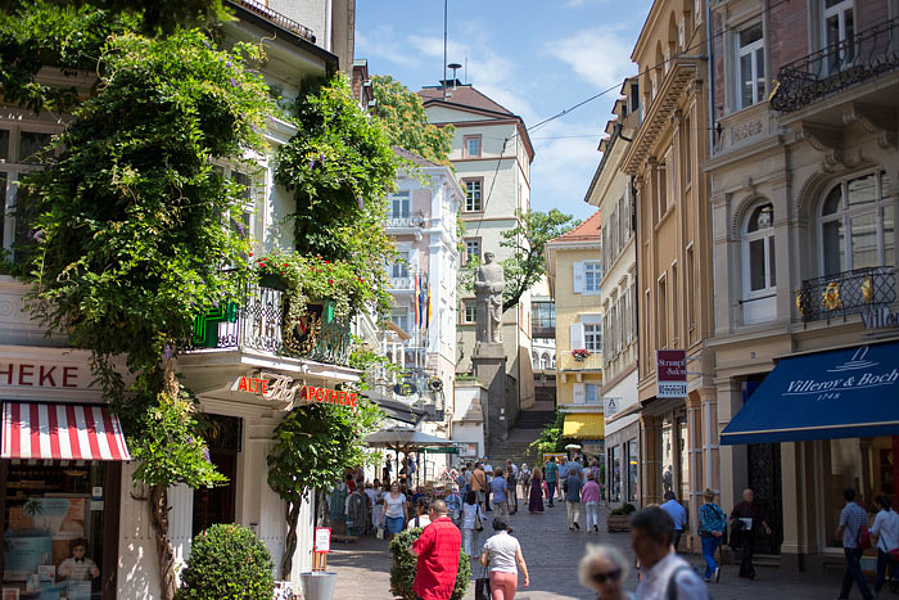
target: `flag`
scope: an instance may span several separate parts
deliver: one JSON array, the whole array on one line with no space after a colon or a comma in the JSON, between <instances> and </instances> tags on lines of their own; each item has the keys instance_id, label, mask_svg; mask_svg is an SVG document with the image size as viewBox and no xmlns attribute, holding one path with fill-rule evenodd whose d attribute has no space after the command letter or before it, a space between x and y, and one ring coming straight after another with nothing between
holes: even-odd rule
<instances>
[{"instance_id":1,"label":"flag","mask_svg":"<svg viewBox=\"0 0 899 600\"><path fill-rule=\"evenodd\" d=\"M427 299L426 310L425 327L429 326L431 315L431 291L430 286L428 281L427 290Z\"/></svg>"},{"instance_id":2,"label":"flag","mask_svg":"<svg viewBox=\"0 0 899 600\"><path fill-rule=\"evenodd\" d=\"M417 274L413 277L414 285L413 302L414 302L412 307L413 311L413 319L416 326L420 323L418 305L417 300L419 293L420 284L419 283L419 277Z\"/></svg>"}]
</instances>

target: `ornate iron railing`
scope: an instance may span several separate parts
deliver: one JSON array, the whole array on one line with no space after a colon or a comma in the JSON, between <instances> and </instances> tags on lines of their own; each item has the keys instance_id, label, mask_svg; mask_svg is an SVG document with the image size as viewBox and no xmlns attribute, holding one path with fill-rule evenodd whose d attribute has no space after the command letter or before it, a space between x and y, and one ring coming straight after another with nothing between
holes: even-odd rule
<instances>
[{"instance_id":1,"label":"ornate iron railing","mask_svg":"<svg viewBox=\"0 0 899 600\"><path fill-rule=\"evenodd\" d=\"M248 349L336 364L347 364L351 343L350 320L335 318L332 301L316 304L309 304L303 314L295 318L290 316L288 295L280 290L256 285L248 285L240 303L234 302L196 318L192 338L187 348L188 352L211 348Z\"/></svg>"},{"instance_id":2,"label":"ornate iron railing","mask_svg":"<svg viewBox=\"0 0 899 600\"><path fill-rule=\"evenodd\" d=\"M263 3L256 0L231 0L232 2L261 17L313 43L316 43L316 37L311 29L271 9Z\"/></svg>"},{"instance_id":3,"label":"ornate iron railing","mask_svg":"<svg viewBox=\"0 0 899 600\"><path fill-rule=\"evenodd\" d=\"M784 112L795 111L827 96L861 82L899 68L899 18L895 18L856 34L850 38L830 45L825 48L780 68L776 80L776 88L770 99L771 108Z\"/></svg>"},{"instance_id":4,"label":"ornate iron railing","mask_svg":"<svg viewBox=\"0 0 899 600\"><path fill-rule=\"evenodd\" d=\"M823 319L842 318L892 304L897 299L895 270L890 267L874 267L854 270L827 277L822 277L805 281L796 296L796 307L803 322L809 322Z\"/></svg>"}]
</instances>

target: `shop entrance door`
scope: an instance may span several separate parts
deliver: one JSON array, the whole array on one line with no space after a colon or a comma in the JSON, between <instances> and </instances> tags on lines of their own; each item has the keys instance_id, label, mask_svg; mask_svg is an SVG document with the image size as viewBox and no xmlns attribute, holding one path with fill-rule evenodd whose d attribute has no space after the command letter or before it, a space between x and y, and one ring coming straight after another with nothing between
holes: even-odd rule
<instances>
[{"instance_id":1,"label":"shop entrance door","mask_svg":"<svg viewBox=\"0 0 899 600\"><path fill-rule=\"evenodd\" d=\"M783 523L781 469L781 449L778 443L770 444L752 444L748 446L748 462L749 486L755 493L755 503L768 523L772 531L771 536L766 536L763 531L755 538L754 553L779 555L781 545L783 541Z\"/></svg>"},{"instance_id":2,"label":"shop entrance door","mask_svg":"<svg viewBox=\"0 0 899 600\"><path fill-rule=\"evenodd\" d=\"M227 484L210 488L202 488L194 491L192 531L192 535L195 536L213 524L234 522L236 518L236 485L238 457L240 452L241 418L216 415L205 415L209 422L209 427L206 434L210 460L228 480Z\"/></svg>"}]
</instances>

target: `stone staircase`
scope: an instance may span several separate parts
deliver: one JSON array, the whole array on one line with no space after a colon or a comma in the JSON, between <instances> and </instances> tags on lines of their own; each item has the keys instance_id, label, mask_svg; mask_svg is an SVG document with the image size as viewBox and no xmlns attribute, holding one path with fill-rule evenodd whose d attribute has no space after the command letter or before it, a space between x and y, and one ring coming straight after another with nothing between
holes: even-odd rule
<instances>
[{"instance_id":1,"label":"stone staircase","mask_svg":"<svg viewBox=\"0 0 899 600\"><path fill-rule=\"evenodd\" d=\"M518 466L524 461L530 466L534 466L536 455L528 450L528 446L538 438L542 429L545 425L553 422L555 418L555 411L546 409L547 407L541 406L534 410L526 410L519 413L517 425L509 434L506 440L499 442L488 442L487 453L492 466L504 465L506 460L510 459Z\"/></svg>"}]
</instances>

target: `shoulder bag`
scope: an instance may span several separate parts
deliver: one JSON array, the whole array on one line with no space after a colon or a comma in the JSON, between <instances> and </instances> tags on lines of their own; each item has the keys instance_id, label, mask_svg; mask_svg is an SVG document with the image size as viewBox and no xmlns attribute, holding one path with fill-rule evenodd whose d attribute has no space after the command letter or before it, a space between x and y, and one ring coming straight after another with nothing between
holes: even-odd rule
<instances>
[{"instance_id":1,"label":"shoulder bag","mask_svg":"<svg viewBox=\"0 0 899 600\"><path fill-rule=\"evenodd\" d=\"M490 578L487 574L487 566L483 567L481 577L476 579L475 600L491 600Z\"/></svg>"}]
</instances>

